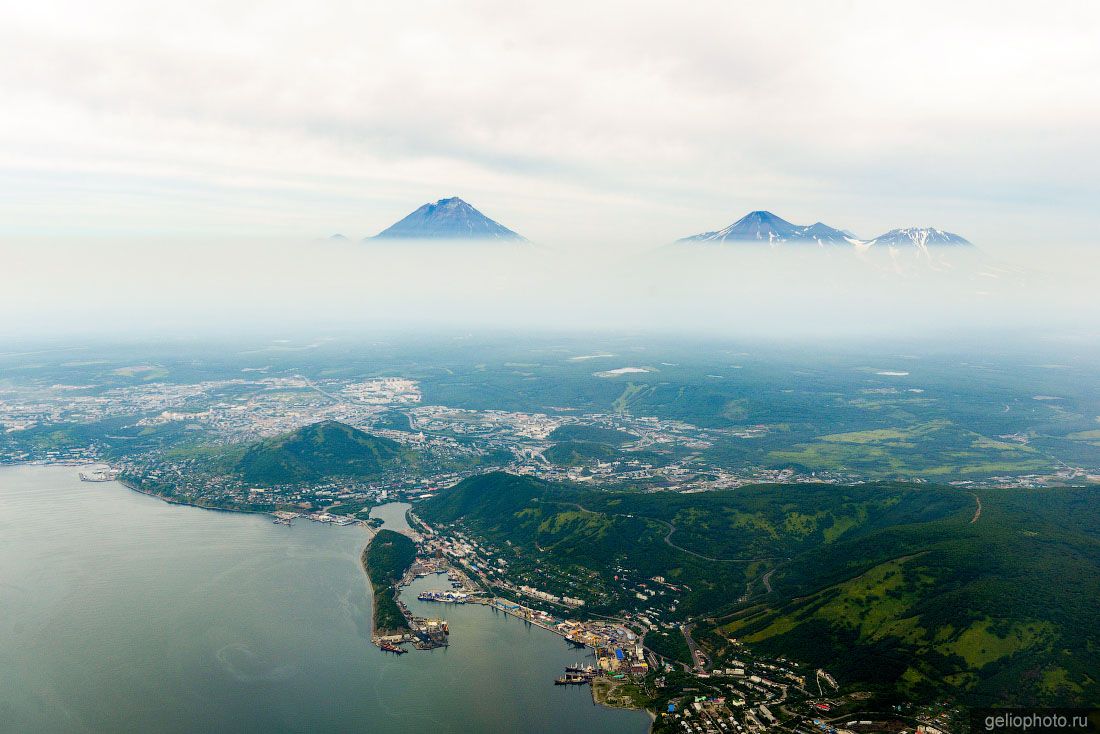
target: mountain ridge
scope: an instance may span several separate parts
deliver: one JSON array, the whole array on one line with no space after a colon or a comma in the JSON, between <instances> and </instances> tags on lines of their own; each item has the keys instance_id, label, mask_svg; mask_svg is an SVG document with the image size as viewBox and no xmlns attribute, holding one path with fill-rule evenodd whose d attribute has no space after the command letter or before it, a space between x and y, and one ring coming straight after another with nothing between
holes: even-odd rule
<instances>
[{"instance_id":1,"label":"mountain ridge","mask_svg":"<svg viewBox=\"0 0 1100 734\"><path fill-rule=\"evenodd\" d=\"M809 225L796 225L766 210L757 210L748 213L724 229L695 235L680 239L677 243L704 242L755 242L773 245L784 243L799 244L815 244L821 246L854 244L853 238L849 237L845 232L820 222Z\"/></svg>"},{"instance_id":2,"label":"mountain ridge","mask_svg":"<svg viewBox=\"0 0 1100 734\"><path fill-rule=\"evenodd\" d=\"M915 248L926 253L930 248L949 247L973 247L972 243L960 235L931 227L911 227L894 229L870 239L862 239L846 229L838 229L820 222L809 225L794 224L766 210L754 210L723 229L702 233L679 239L674 244L743 242L777 246L786 244L815 245L822 247L853 247L864 250L888 248Z\"/></svg>"}]
</instances>

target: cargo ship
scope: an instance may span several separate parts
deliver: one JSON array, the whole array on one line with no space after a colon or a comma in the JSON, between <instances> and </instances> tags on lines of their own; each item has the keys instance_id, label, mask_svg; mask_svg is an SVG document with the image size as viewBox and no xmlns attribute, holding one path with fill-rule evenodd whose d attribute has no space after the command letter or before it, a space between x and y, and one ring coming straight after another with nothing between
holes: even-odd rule
<instances>
[{"instance_id":1,"label":"cargo ship","mask_svg":"<svg viewBox=\"0 0 1100 734\"><path fill-rule=\"evenodd\" d=\"M386 652L390 652L399 655L407 653L408 651L393 644L388 642L383 642L379 644L380 649Z\"/></svg>"},{"instance_id":2,"label":"cargo ship","mask_svg":"<svg viewBox=\"0 0 1100 734\"><path fill-rule=\"evenodd\" d=\"M419 593L417 598L421 601L427 601L447 603L463 604L467 602L469 595L461 592L434 590L428 590Z\"/></svg>"},{"instance_id":3,"label":"cargo ship","mask_svg":"<svg viewBox=\"0 0 1100 734\"><path fill-rule=\"evenodd\" d=\"M567 675L556 678L554 682L555 685L585 685L589 683L590 679L584 676L573 674L567 674Z\"/></svg>"}]
</instances>

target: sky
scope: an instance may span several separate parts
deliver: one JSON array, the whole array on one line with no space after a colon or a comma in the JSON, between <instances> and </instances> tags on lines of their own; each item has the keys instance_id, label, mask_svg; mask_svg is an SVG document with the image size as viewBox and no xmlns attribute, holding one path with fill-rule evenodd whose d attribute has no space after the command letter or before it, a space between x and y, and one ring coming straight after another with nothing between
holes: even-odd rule
<instances>
[{"instance_id":1,"label":"sky","mask_svg":"<svg viewBox=\"0 0 1100 734\"><path fill-rule=\"evenodd\" d=\"M372 2L84 0L2 0L0 7L0 238L7 259L48 243L157 242L170 238L317 238L339 231L353 238L374 234L425 202L457 194L515 231L550 247L641 253L685 235L723 227L750 210L767 209L799 224L821 221L867 238L898 226L934 226L963 234L984 249L1091 247L1100 231L1100 42L1100 4L1093 2L766 2L434 1Z\"/></svg>"}]
</instances>

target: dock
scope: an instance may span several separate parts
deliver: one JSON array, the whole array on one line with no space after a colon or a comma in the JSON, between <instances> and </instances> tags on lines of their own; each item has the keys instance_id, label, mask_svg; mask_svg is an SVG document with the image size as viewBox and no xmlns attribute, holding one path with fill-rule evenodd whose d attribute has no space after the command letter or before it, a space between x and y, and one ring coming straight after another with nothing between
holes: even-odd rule
<instances>
[{"instance_id":1,"label":"dock","mask_svg":"<svg viewBox=\"0 0 1100 734\"><path fill-rule=\"evenodd\" d=\"M119 470L107 468L105 469L94 469L88 472L78 472L79 479L83 482L106 482L115 481L120 474Z\"/></svg>"},{"instance_id":2,"label":"dock","mask_svg":"<svg viewBox=\"0 0 1100 734\"><path fill-rule=\"evenodd\" d=\"M463 592L448 590L426 590L417 595L418 600L442 603L464 604L468 602L470 594Z\"/></svg>"}]
</instances>

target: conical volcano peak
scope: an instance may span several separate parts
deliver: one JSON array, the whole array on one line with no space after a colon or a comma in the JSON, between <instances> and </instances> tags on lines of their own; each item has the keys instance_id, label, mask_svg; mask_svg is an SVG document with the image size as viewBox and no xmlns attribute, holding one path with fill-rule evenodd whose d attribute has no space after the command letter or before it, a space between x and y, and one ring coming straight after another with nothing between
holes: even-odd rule
<instances>
[{"instance_id":1,"label":"conical volcano peak","mask_svg":"<svg viewBox=\"0 0 1100 734\"><path fill-rule=\"evenodd\" d=\"M426 204L371 239L452 239L473 240L526 241L522 236L487 217L461 198L454 196Z\"/></svg>"},{"instance_id":2,"label":"conical volcano peak","mask_svg":"<svg viewBox=\"0 0 1100 734\"><path fill-rule=\"evenodd\" d=\"M795 225L767 210L756 210L747 214L723 230L705 233L686 238L679 242L757 242L770 244L791 243L801 243L823 245L835 245L850 244L854 240L843 232L819 222L809 226Z\"/></svg>"}]
</instances>

